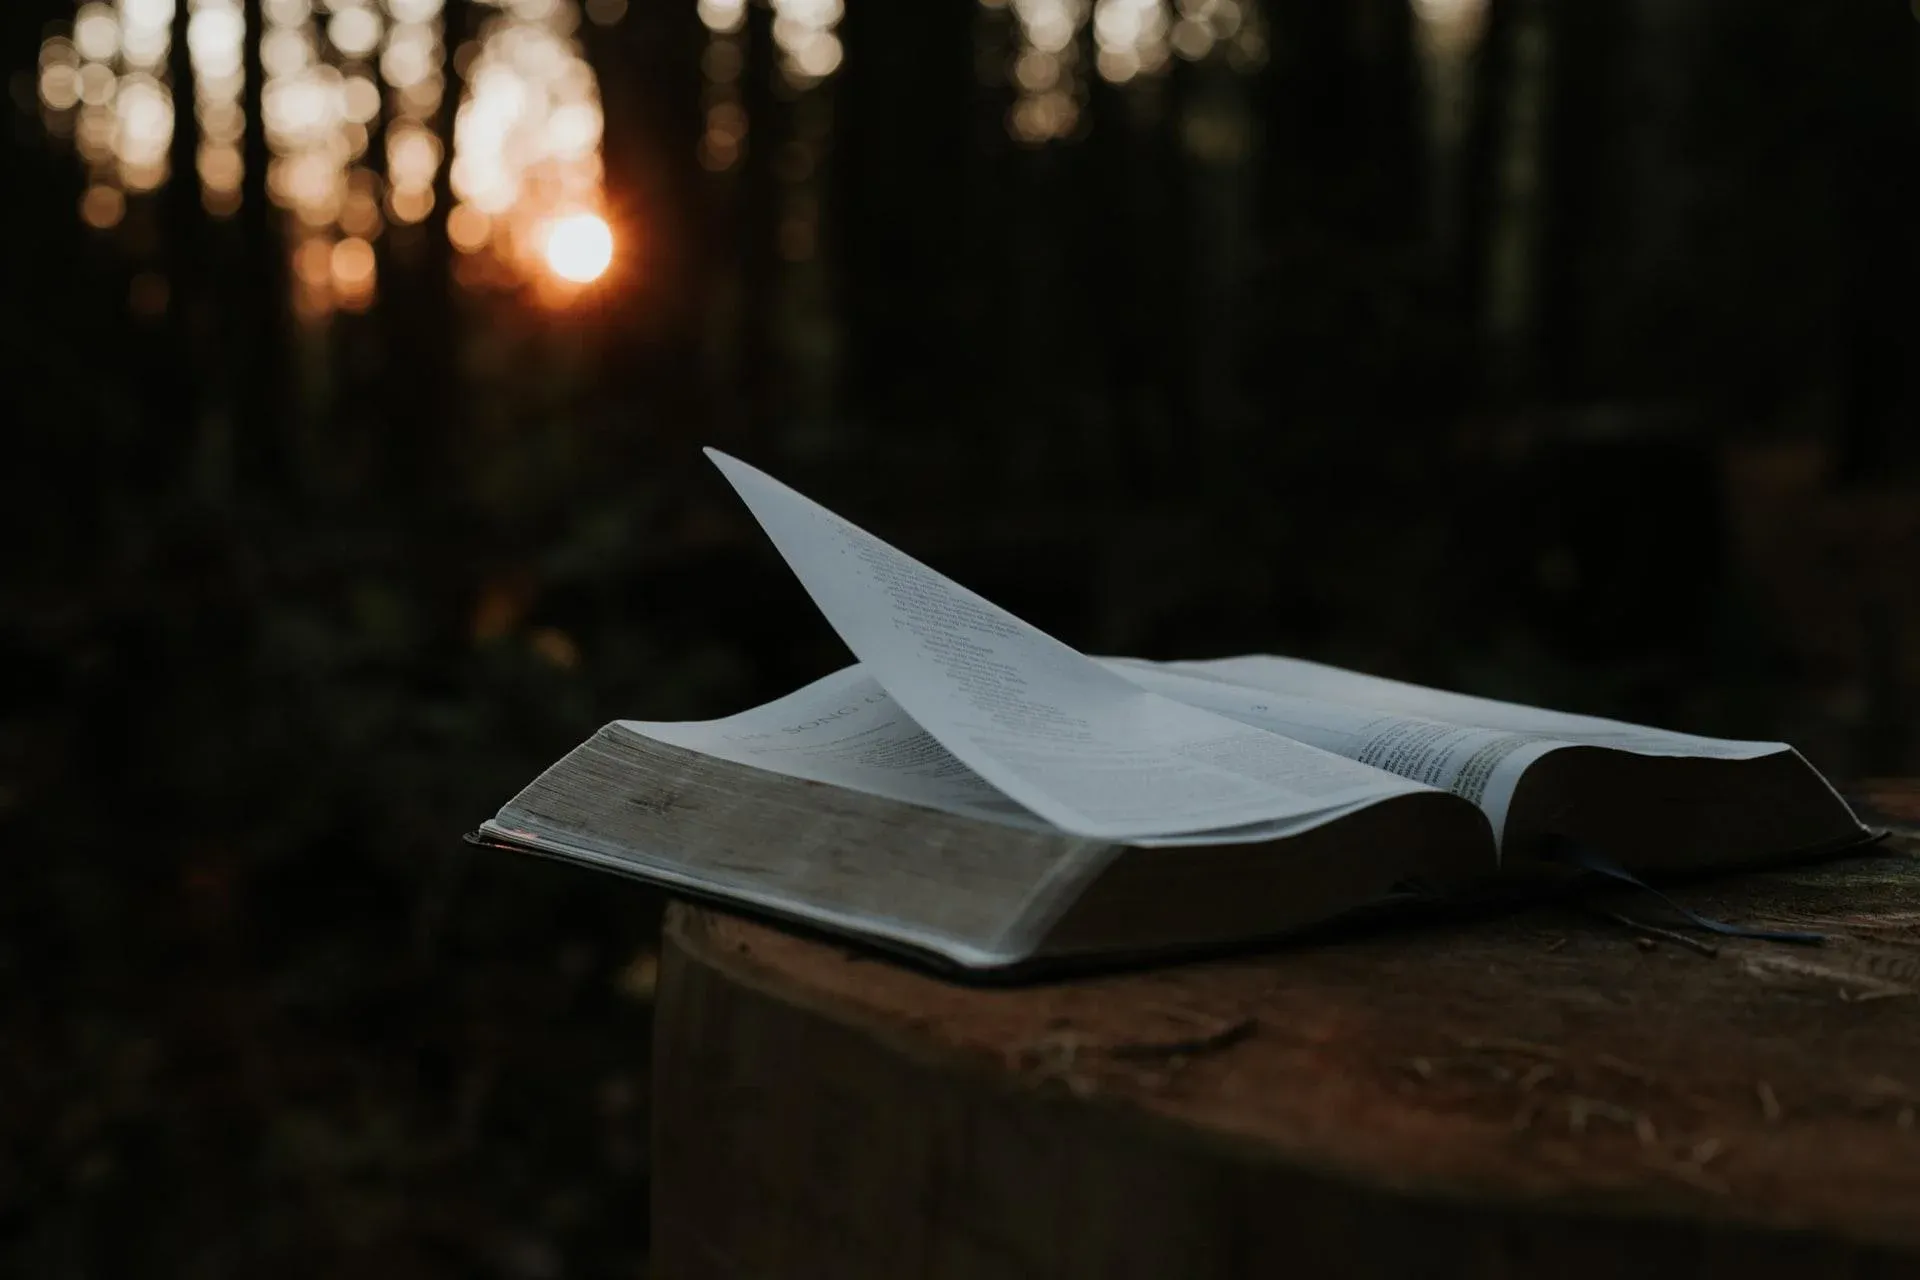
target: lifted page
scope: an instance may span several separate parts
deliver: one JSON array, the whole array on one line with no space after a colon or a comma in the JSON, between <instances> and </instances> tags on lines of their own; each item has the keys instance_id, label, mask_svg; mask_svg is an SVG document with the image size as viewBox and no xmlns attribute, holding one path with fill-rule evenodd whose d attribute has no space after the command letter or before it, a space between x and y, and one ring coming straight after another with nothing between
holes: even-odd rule
<instances>
[{"instance_id":1,"label":"lifted page","mask_svg":"<svg viewBox=\"0 0 1920 1280\"><path fill-rule=\"evenodd\" d=\"M1296 818L1428 788L1418 784L1153 693L1043 633L744 463L710 449L708 454L738 492L836 631L903 710L962 762L1008 796L1067 832L1110 840L1165 836Z\"/></svg>"}]
</instances>

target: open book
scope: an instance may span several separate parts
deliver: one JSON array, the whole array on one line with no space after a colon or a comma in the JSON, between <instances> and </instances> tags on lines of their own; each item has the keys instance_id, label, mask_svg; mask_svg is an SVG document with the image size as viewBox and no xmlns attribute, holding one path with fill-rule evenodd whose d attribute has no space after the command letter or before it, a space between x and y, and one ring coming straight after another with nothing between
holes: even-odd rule
<instances>
[{"instance_id":1,"label":"open book","mask_svg":"<svg viewBox=\"0 0 1920 1280\"><path fill-rule=\"evenodd\" d=\"M1574 840L1636 870L1666 872L1787 858L1845 846L1867 833L1833 788L1788 745L1706 738L1429 689L1303 661L1264 656L1167 663L1085 656L749 466L708 451L859 662L781 699L718 721L611 723L540 776L483 825L479 839L571 860L798 920L974 970L1003 970L1039 960L1208 946L1287 932L1390 899L1408 883L1460 886L1543 873L1545 849Z\"/></svg>"}]
</instances>

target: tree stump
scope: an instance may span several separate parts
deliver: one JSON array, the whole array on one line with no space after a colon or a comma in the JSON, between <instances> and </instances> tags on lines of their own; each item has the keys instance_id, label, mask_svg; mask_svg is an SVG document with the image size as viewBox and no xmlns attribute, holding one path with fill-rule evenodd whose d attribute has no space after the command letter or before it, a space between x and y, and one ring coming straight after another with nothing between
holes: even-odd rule
<instances>
[{"instance_id":1,"label":"tree stump","mask_svg":"<svg viewBox=\"0 0 1920 1280\"><path fill-rule=\"evenodd\" d=\"M842 947L708 910L678 905L669 916L657 1010L654 1230L656 1274L674 1280L727 1277L1062 1278L1317 1276L1812 1277L1920 1274L1920 782L1866 785L1856 798L1896 835L1866 856L1690 885L1688 905L1733 919L1790 922L1835 935L1821 948L1729 940L1712 954L1562 905L1350 936L1229 959L1013 989L961 987Z\"/></svg>"}]
</instances>

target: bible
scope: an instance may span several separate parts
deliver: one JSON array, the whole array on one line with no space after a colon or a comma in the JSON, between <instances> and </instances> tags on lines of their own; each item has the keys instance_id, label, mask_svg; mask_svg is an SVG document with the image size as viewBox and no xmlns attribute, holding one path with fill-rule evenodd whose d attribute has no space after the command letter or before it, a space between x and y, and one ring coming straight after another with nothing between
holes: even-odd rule
<instances>
[{"instance_id":1,"label":"bible","mask_svg":"<svg viewBox=\"0 0 1920 1280\"><path fill-rule=\"evenodd\" d=\"M1170 663L1087 655L1048 635L743 462L707 451L851 651L855 662L773 702L712 722L613 721L541 774L480 827L474 840L563 859L885 946L975 974L1010 973L1043 963L1194 950L1276 936L1402 899L1413 885L1465 890L1565 875L1547 855L1575 843L1637 873L1664 874L1776 861L1844 848L1870 835L1831 785L1788 744L1709 738L1428 688L1268 654Z\"/></svg>"}]
</instances>

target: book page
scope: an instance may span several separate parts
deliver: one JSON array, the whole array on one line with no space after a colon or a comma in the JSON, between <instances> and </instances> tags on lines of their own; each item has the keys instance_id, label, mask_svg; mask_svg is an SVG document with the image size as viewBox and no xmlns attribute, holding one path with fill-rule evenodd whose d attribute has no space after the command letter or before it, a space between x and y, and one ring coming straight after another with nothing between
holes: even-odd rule
<instances>
[{"instance_id":1,"label":"book page","mask_svg":"<svg viewBox=\"0 0 1920 1280\"><path fill-rule=\"evenodd\" d=\"M618 721L623 730L714 758L949 813L1034 830L1058 831L972 770L911 719L863 666L854 665L822 678L782 698L719 720L683 722ZM1133 842L1154 847L1260 842L1303 831L1371 802L1366 797L1309 814L1218 830L1140 838Z\"/></svg>"},{"instance_id":2,"label":"book page","mask_svg":"<svg viewBox=\"0 0 1920 1280\"><path fill-rule=\"evenodd\" d=\"M1608 747L1642 754L1744 759L1790 750L1785 744L1714 739L1447 692L1304 661L1263 655L1206 661L1155 663L1132 659L1109 659L1109 666L1157 692L1457 794L1482 807L1497 835L1503 835L1512 795L1524 770L1552 751L1576 745Z\"/></svg>"},{"instance_id":3,"label":"book page","mask_svg":"<svg viewBox=\"0 0 1920 1280\"><path fill-rule=\"evenodd\" d=\"M697 722L618 721L622 729L719 759L964 816L1035 828L1049 826L965 765L909 717L866 670L856 665L822 678L787 696L723 719Z\"/></svg>"},{"instance_id":4,"label":"book page","mask_svg":"<svg viewBox=\"0 0 1920 1280\"><path fill-rule=\"evenodd\" d=\"M1240 657L1152 664L1165 670L1230 682L1273 692L1424 717L1462 725L1548 735L1572 743L1618 748L1643 754L1748 759L1791 749L1785 743L1720 739L1682 733L1600 717L1562 712L1441 690L1308 661L1270 655L1249 655Z\"/></svg>"},{"instance_id":5,"label":"book page","mask_svg":"<svg viewBox=\"0 0 1920 1280\"><path fill-rule=\"evenodd\" d=\"M744 463L708 450L826 617L871 674L913 720L994 787L1066 832L1108 839L1167 836L1287 820L1419 789L1420 785L1147 690L1029 625Z\"/></svg>"}]
</instances>

